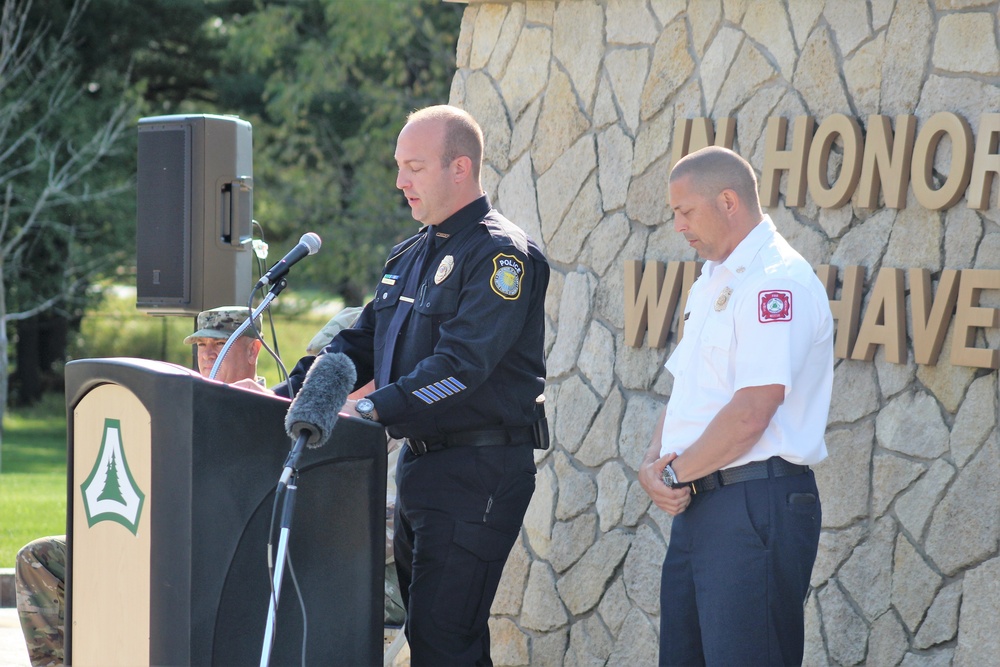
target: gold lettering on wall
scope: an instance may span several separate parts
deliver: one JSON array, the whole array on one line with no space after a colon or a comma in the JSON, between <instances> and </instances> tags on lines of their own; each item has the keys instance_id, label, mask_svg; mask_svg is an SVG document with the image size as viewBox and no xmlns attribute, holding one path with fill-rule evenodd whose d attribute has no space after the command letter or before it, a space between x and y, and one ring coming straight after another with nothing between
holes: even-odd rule
<instances>
[{"instance_id":1,"label":"gold lettering on wall","mask_svg":"<svg viewBox=\"0 0 1000 667\"><path fill-rule=\"evenodd\" d=\"M782 174L787 171L785 201L787 208L804 206L806 189L820 208L836 208L847 204L855 194L858 208L878 208L881 192L885 207L901 209L906 207L908 186L921 206L935 211L953 206L964 194L969 208L988 209L996 176L1000 174L1000 113L982 114L975 144L969 123L956 113L940 112L928 118L918 130L915 115L897 115L894 132L888 116L869 115L866 134L854 118L835 113L818 126L811 116L794 117L789 147L788 119L778 116L768 117L764 147L764 164L760 174L760 199L765 208L777 206ZM910 330L916 364L935 365L953 319L955 328L950 356L951 364L992 369L1000 368L1000 351L976 347L979 329L1000 327L1000 309L979 306L981 290L1000 290L1000 270L943 269L933 294L931 272L925 268L908 270L911 304ZM907 358L905 270L885 267L873 278L869 303L862 320L865 267L843 266L840 296L837 300L838 267L822 265L816 271L827 292L836 327L834 350L836 358L871 361L878 346L884 347L887 361L903 365ZM650 262L644 270L641 259L625 262L625 343L639 348L648 329L650 347L665 347L675 312L684 310L688 291L700 271L699 262ZM674 128L671 165L690 152L711 145L733 147L736 129L734 118L678 119ZM951 150L948 172L935 174L935 159L942 147ZM838 141L843 151L839 172L831 184L831 159ZM677 340L683 335L683 317L677 317Z\"/></svg>"},{"instance_id":2,"label":"gold lettering on wall","mask_svg":"<svg viewBox=\"0 0 1000 667\"><path fill-rule=\"evenodd\" d=\"M978 303L982 289L1000 290L1000 270L962 270L961 274L955 320L955 329L951 355L951 364L956 365L993 369L1000 368L1000 351L984 349L974 347L976 328L996 328L1000 323L1000 309L980 307Z\"/></svg>"},{"instance_id":3,"label":"gold lettering on wall","mask_svg":"<svg viewBox=\"0 0 1000 667\"><path fill-rule=\"evenodd\" d=\"M863 147L862 132L856 120L842 114L834 114L823 121L817 130L810 147L807 165L807 176L809 193L818 206L825 208L839 208L848 202L857 185L862 164L861 158ZM830 185L828 178L830 157L834 144L838 137L842 140L843 157L839 175L834 185Z\"/></svg>"},{"instance_id":4,"label":"gold lettering on wall","mask_svg":"<svg viewBox=\"0 0 1000 667\"><path fill-rule=\"evenodd\" d=\"M834 299L837 279L837 267L821 264L816 273L826 288L832 314L836 324L836 329L834 351L836 358L844 359L849 358L857 336L860 319L864 278L864 268L860 266L845 266L841 299Z\"/></svg>"},{"instance_id":5,"label":"gold lettering on wall","mask_svg":"<svg viewBox=\"0 0 1000 667\"><path fill-rule=\"evenodd\" d=\"M972 169L971 181L967 194L967 207L981 210L989 208L989 204L994 174L1000 174L1000 155L998 155L998 147L1000 136L1000 114L996 113L983 114L981 119Z\"/></svg>"},{"instance_id":6,"label":"gold lettering on wall","mask_svg":"<svg viewBox=\"0 0 1000 667\"><path fill-rule=\"evenodd\" d=\"M903 270L896 268L883 268L877 276L855 346L851 353L851 358L855 360L871 361L878 346L884 346L886 359L892 363L901 364L906 363L905 321L905 312Z\"/></svg>"},{"instance_id":7,"label":"gold lettering on wall","mask_svg":"<svg viewBox=\"0 0 1000 667\"><path fill-rule=\"evenodd\" d=\"M948 321L954 312L958 291L958 270L946 269L942 272L932 306L931 287L931 272L926 269L909 269L909 276L911 295L912 322L911 324L915 363L922 365L936 365L946 333Z\"/></svg>"},{"instance_id":8,"label":"gold lettering on wall","mask_svg":"<svg viewBox=\"0 0 1000 667\"><path fill-rule=\"evenodd\" d=\"M794 118L789 147L788 127L789 119L779 116L768 117L764 141L765 155L759 181L760 199L764 207L776 207L780 193L781 176L786 173L785 206L792 208L804 206L807 186L812 199L822 208L840 208L856 195L857 206L864 208L878 208L879 192L884 194L886 208L905 209L908 186L920 205L931 210L940 210L952 206L965 194L970 208L988 208L995 174L1000 174L1000 114L983 114L980 119L979 138L975 144L969 123L956 113L940 112L928 118L918 132L916 118L911 115L897 115L895 133L887 116L873 115L868 118L867 135L855 118L833 113L816 128L816 120L808 115ZM718 119L714 130L711 118L679 119L675 124L670 164L693 151L708 145L732 147L736 129L733 118ZM839 138L843 149L843 160L836 183L829 183L829 165L834 146ZM934 162L943 145L951 148L950 165L945 173L935 175Z\"/></svg>"},{"instance_id":9,"label":"gold lettering on wall","mask_svg":"<svg viewBox=\"0 0 1000 667\"><path fill-rule=\"evenodd\" d=\"M657 348L664 348L673 317L679 304L682 313L685 306L687 294L697 275L699 263L672 261L665 266L662 262L648 262L644 270L641 261L630 260L626 262L625 283L625 343L633 348L641 346L643 335L648 331L650 346ZM678 340L683 334L683 318L678 324Z\"/></svg>"},{"instance_id":10,"label":"gold lettering on wall","mask_svg":"<svg viewBox=\"0 0 1000 667\"><path fill-rule=\"evenodd\" d=\"M792 147L786 150L787 120L783 117L769 117L767 125L765 143L765 157L759 186L761 202L764 207L774 207L777 203L781 171L788 171L786 198L786 205L790 207L802 207L805 203L806 180L804 176L809 146L816 120L809 116L800 116L795 119L793 130Z\"/></svg>"},{"instance_id":11,"label":"gold lettering on wall","mask_svg":"<svg viewBox=\"0 0 1000 667\"><path fill-rule=\"evenodd\" d=\"M883 268L874 277L868 305L862 319L861 312L865 271L863 266L847 266L840 269L843 276L839 299L835 299L838 273L838 267L822 265L815 271L826 289L835 323L835 358L871 361L878 347L884 347L887 362L905 364L907 360L905 274L909 275L912 318L910 322L915 362L921 365L936 365L949 326L954 322L954 333L950 356L953 365L993 369L1000 368L1000 351L976 346L978 330L1000 327L1000 309L980 306L982 290L1000 290L1000 270L942 270L936 293L932 295L931 273L926 269ZM649 323L649 347L665 347L674 313L684 313L687 294L700 269L699 262L649 262L644 270L639 260L626 262L625 343L632 347L640 347ZM678 317L676 341L683 337L683 317Z\"/></svg>"},{"instance_id":12,"label":"gold lettering on wall","mask_svg":"<svg viewBox=\"0 0 1000 667\"><path fill-rule=\"evenodd\" d=\"M917 201L926 208L932 210L942 210L955 204L962 196L969 182L972 158L971 147L973 139L971 130L965 120L956 114L948 112L940 112L931 116L917 135L911 168L911 185ZM934 189L933 178L934 158L941 141L946 135L951 140L951 162L949 171L943 184L938 189Z\"/></svg>"},{"instance_id":13,"label":"gold lettering on wall","mask_svg":"<svg viewBox=\"0 0 1000 667\"><path fill-rule=\"evenodd\" d=\"M889 117L880 115L873 115L868 118L867 134L864 145L864 153L856 200L857 206L864 208L877 208L879 190L883 191L885 207L899 209L905 208L907 188L909 184L910 166L916 130L916 117L911 115L897 115L895 135L891 130Z\"/></svg>"}]
</instances>

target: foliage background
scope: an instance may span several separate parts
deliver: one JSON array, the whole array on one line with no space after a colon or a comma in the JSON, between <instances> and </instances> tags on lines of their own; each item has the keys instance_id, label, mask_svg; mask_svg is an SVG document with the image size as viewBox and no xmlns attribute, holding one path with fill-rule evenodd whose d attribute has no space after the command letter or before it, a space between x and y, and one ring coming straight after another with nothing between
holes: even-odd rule
<instances>
[{"instance_id":1,"label":"foliage background","mask_svg":"<svg viewBox=\"0 0 1000 667\"><path fill-rule=\"evenodd\" d=\"M82 98L57 119L59 136L84 137L94 132L123 99L133 107L132 125L144 116L205 113L238 115L252 123L254 147L254 214L270 246L269 265L282 256L308 230L324 238L323 250L296 268L294 289L358 305L366 299L391 245L414 232L416 225L395 185L394 142L409 110L447 101L463 6L437 0L176 0L89 0L73 31L72 75ZM39 371L50 376L41 388L59 388L65 352L85 316L105 292L93 286L134 284L136 131L126 131L112 160L106 160L84 186L122 189L118 196L53 212L62 226L82 230L76 246L94 265L84 282L63 294L57 306L42 316L44 332L49 319L70 330L42 340L42 352L15 356L12 397L24 403L37 399L38 391L18 391L18 379ZM58 233L48 232L35 240L8 292L12 309L25 309L62 288L53 278L67 259L66 245ZM65 25L77 0L32 0L29 25L47 27L54 36ZM7 326L12 343L39 335L39 322ZM14 90L0 93L0 111L17 98ZM24 185L24 198L33 197L30 183Z\"/></svg>"}]
</instances>

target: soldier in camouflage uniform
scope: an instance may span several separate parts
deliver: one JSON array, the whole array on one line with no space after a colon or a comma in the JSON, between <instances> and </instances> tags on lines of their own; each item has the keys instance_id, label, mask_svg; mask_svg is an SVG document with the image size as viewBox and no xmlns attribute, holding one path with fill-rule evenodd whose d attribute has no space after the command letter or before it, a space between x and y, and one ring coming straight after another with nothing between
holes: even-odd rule
<instances>
[{"instance_id":1,"label":"soldier in camouflage uniform","mask_svg":"<svg viewBox=\"0 0 1000 667\"><path fill-rule=\"evenodd\" d=\"M183 343L196 345L199 370L205 377L209 376L216 360L227 340L247 318L248 312L246 307L226 306L200 312L197 318L197 330L186 338ZM264 378L256 376L257 359L262 343L254 327L249 327L232 344L215 378L221 382L234 383L241 387L251 389L264 389ZM259 329L260 318L255 323Z\"/></svg>"},{"instance_id":2,"label":"soldier in camouflage uniform","mask_svg":"<svg viewBox=\"0 0 1000 667\"><path fill-rule=\"evenodd\" d=\"M63 650L65 581L67 556L67 546L65 536L55 536L38 539L25 546L18 552L15 563L16 603L31 665L35 667L64 664Z\"/></svg>"},{"instance_id":3,"label":"soldier in camouflage uniform","mask_svg":"<svg viewBox=\"0 0 1000 667\"><path fill-rule=\"evenodd\" d=\"M63 664L65 586L67 555L67 538L63 535L40 538L23 547L16 557L15 570L16 604L32 667L37 667ZM198 330L185 339L183 343L197 345L199 371L207 377L226 340L247 319L247 308L238 306L227 306L201 312L197 319ZM216 379L251 389L263 390L262 379L256 376L256 359L262 344L253 328L249 327L234 344L222 362Z\"/></svg>"}]
</instances>

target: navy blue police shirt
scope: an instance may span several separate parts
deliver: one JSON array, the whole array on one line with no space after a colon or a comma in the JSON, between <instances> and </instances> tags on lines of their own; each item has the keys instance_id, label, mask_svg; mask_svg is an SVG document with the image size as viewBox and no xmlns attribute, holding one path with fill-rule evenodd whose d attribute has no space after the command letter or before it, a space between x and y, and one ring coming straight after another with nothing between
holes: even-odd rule
<instances>
[{"instance_id":1,"label":"navy blue police shirt","mask_svg":"<svg viewBox=\"0 0 1000 667\"><path fill-rule=\"evenodd\" d=\"M391 437L434 441L446 434L500 427L528 426L536 421L535 400L544 390L544 299L550 271L542 251L523 231L494 210L485 194L438 225L426 227L391 250L373 300L366 305L353 328L341 331L321 353L343 352L357 365L357 389L379 375L387 353L385 334L417 258L420 239L427 233L432 244L422 269L419 287L408 317L398 337L388 383L367 395L375 404L379 422L385 425ZM298 390L313 357L302 359L292 373L288 384Z\"/></svg>"}]
</instances>

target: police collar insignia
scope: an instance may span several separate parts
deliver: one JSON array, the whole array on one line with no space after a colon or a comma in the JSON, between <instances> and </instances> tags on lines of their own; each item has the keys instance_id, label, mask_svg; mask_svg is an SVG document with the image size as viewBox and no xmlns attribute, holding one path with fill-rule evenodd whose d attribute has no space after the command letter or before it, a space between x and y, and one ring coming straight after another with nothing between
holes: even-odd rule
<instances>
[{"instance_id":1,"label":"police collar insignia","mask_svg":"<svg viewBox=\"0 0 1000 667\"><path fill-rule=\"evenodd\" d=\"M450 274L454 267L454 259L452 255L446 255L442 260L439 265L434 276L434 284L441 284Z\"/></svg>"},{"instance_id":2,"label":"police collar insignia","mask_svg":"<svg viewBox=\"0 0 1000 667\"><path fill-rule=\"evenodd\" d=\"M491 280L491 286L495 293L507 300L515 300L520 296L521 288L521 281L524 271L524 264L517 257L501 253L493 259L494 271Z\"/></svg>"},{"instance_id":3,"label":"police collar insignia","mask_svg":"<svg viewBox=\"0 0 1000 667\"><path fill-rule=\"evenodd\" d=\"M733 294L733 289L727 286L727 287L723 289L716 301L714 307L717 312L720 312L725 309L728 303L729 297Z\"/></svg>"}]
</instances>

